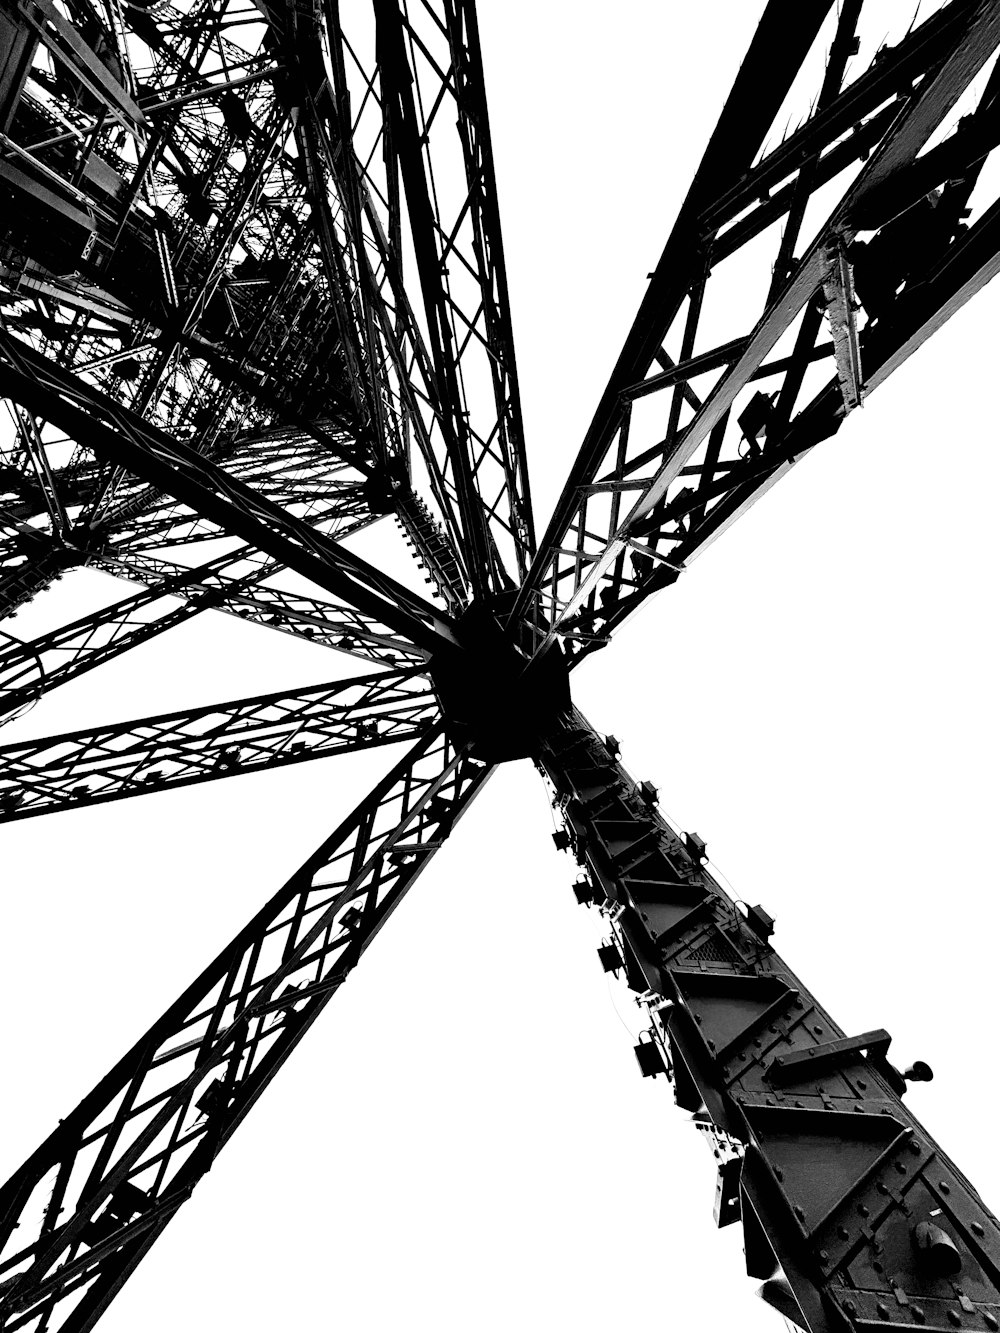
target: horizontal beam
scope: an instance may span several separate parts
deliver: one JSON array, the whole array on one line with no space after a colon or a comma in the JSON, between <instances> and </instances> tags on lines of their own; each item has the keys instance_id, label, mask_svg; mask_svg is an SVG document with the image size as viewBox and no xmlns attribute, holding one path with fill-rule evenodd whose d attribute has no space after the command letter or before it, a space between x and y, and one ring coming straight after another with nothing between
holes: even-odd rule
<instances>
[{"instance_id":1,"label":"horizontal beam","mask_svg":"<svg viewBox=\"0 0 1000 1333\"><path fill-rule=\"evenodd\" d=\"M179 787L417 738L437 716L436 698L426 677L413 668L345 679L294 691L281 691L84 730L0 746L0 823Z\"/></svg>"}]
</instances>

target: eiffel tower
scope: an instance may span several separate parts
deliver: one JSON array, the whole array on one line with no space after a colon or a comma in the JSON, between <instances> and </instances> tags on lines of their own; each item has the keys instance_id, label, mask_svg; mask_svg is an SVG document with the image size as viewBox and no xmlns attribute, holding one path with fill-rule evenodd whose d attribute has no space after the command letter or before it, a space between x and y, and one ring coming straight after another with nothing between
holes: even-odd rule
<instances>
[{"instance_id":1,"label":"eiffel tower","mask_svg":"<svg viewBox=\"0 0 1000 1333\"><path fill-rule=\"evenodd\" d=\"M612 642L632 614L669 615L671 590L698 555L816 446L850 438L851 416L991 279L1000 261L995 148L1000 139L1000 2L950 0L886 35L874 0L767 5L546 527L533 519L477 14L465 0L357 5L229 0L0 0L0 391L5 401L0 486L0 678L4 717L208 612L263 642L265 628L359 660L321 683L0 745L0 817L5 823L390 745L382 778L0 1189L0 1328L92 1328L500 765L529 758L546 780L556 815L555 844L577 863L574 895L602 924L599 964L636 996L638 1072L666 1082L715 1152L717 1225L737 1225L763 1300L801 1330L1000 1329L1000 1229L974 1188L911 1112L904 1097L931 1069L892 1063L888 1031L842 1029L775 949L767 907L741 902L708 860L706 842L662 813L655 785L622 767L618 740L593 728L576 703L575 668ZM96 607L50 622L97 573L125 580ZM402 562L404 544L423 573L426 594Z\"/></svg>"}]
</instances>

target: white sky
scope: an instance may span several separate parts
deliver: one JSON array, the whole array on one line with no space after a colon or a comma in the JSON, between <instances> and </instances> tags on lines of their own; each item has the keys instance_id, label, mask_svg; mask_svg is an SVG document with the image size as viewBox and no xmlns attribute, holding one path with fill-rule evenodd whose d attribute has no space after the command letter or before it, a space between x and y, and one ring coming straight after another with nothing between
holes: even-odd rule
<instances>
[{"instance_id":1,"label":"white sky","mask_svg":"<svg viewBox=\"0 0 1000 1333\"><path fill-rule=\"evenodd\" d=\"M743 1275L739 1228L713 1229L713 1159L662 1080L641 1081L631 1050L639 1012L596 963L601 919L574 906L572 862L551 846L551 819L539 778L524 761L497 774L385 932L104 1317L104 1333L240 1330L461 1330L781 1327ZM737 894L777 917L776 946L849 1032L888 1027L897 1063L927 1059L938 1079L910 1091L911 1104L988 1199L1000 1199L1000 1164L984 1125L998 1087L994 1058L996 702L994 497L999 483L993 403L1000 288L983 293L693 567L574 675L575 698L596 726L622 738L624 763L659 786L664 811L701 835ZM481 18L532 474L542 518L578 443L756 21L757 4L669 5L623 0L613 7L483 0ZM27 822L0 830L7 907L0 968L7 1008L0 1179L11 1171L327 832L397 751L382 751ZM43 702L30 718L37 733L345 674L347 659L208 614ZM69 578L52 596L76 596Z\"/></svg>"}]
</instances>

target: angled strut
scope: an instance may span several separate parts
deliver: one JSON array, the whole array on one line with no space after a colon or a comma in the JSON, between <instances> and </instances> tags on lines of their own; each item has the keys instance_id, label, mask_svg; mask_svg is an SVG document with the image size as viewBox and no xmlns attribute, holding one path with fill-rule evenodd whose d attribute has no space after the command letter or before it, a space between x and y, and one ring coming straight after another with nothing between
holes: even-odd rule
<instances>
[{"instance_id":1,"label":"angled strut","mask_svg":"<svg viewBox=\"0 0 1000 1333\"><path fill-rule=\"evenodd\" d=\"M0 1325L12 1332L41 1320L47 1328L77 1333L88 1330L205 1173L249 1110L338 989L491 772L455 750L438 725L433 726L108 1074L0 1190Z\"/></svg>"},{"instance_id":2,"label":"angled strut","mask_svg":"<svg viewBox=\"0 0 1000 1333\"><path fill-rule=\"evenodd\" d=\"M1000 1225L964 1176L902 1102L906 1081L887 1059L888 1035L879 1029L850 1040L771 946L772 920L760 907L741 911L705 867L704 842L694 834L678 835L657 812L653 788L636 782L617 761L617 745L600 737L576 711L546 737L538 764L552 784L565 825L562 837L585 871L575 890L579 901L598 906L608 919L611 939L600 951L605 970L621 972L649 1009L649 1029L636 1052L645 1075L668 1074L678 1104L716 1138L720 1166L717 1222L742 1221L748 1274L766 1283L760 1293L798 1327L811 1333L927 1328L991 1327L1000 1317Z\"/></svg>"}]
</instances>

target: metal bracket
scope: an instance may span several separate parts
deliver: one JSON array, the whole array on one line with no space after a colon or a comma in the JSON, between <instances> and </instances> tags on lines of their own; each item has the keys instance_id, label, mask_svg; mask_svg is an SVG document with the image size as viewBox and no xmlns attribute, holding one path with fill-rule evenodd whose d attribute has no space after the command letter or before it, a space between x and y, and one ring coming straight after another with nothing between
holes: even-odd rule
<instances>
[{"instance_id":1,"label":"metal bracket","mask_svg":"<svg viewBox=\"0 0 1000 1333\"><path fill-rule=\"evenodd\" d=\"M851 1063L856 1055L864 1051L869 1059L888 1080L898 1094L905 1090L905 1080L888 1062L886 1054L891 1040L890 1034L885 1029L877 1029L852 1037L845 1037L821 1043L811 1047L775 1056L767 1066L764 1077L774 1086L801 1081L816 1072L845 1063Z\"/></svg>"}]
</instances>

